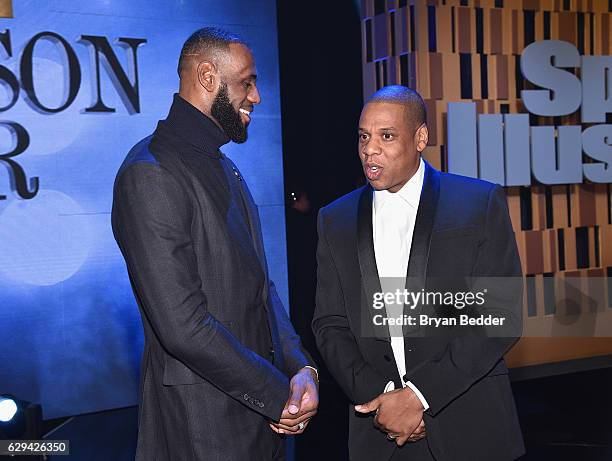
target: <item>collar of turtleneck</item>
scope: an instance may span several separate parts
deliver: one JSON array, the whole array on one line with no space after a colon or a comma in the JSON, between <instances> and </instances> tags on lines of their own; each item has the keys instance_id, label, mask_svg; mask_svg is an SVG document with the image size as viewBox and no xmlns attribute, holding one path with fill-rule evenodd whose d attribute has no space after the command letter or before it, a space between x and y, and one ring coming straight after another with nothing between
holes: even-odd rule
<instances>
[{"instance_id":1,"label":"collar of turtleneck","mask_svg":"<svg viewBox=\"0 0 612 461\"><path fill-rule=\"evenodd\" d=\"M168 130L182 141L192 146L197 150L211 157L218 158L221 156L219 149L222 145L229 143L230 139L210 118L177 94L175 94L171 108L166 119L160 122L161 126Z\"/></svg>"}]
</instances>

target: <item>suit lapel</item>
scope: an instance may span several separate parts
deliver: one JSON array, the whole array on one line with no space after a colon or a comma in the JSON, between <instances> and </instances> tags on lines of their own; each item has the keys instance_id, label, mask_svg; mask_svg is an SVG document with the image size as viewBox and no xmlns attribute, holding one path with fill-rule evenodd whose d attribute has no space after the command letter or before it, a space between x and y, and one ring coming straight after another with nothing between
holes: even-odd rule
<instances>
[{"instance_id":1,"label":"suit lapel","mask_svg":"<svg viewBox=\"0 0 612 461\"><path fill-rule=\"evenodd\" d=\"M425 173L416 219L407 270L406 289L410 291L420 291L425 285L429 255L431 236L435 218L439 195L440 182L439 177L439 172L433 168L425 161ZM414 329L404 326L404 337L412 335ZM418 309L411 314L418 315Z\"/></svg>"},{"instance_id":2,"label":"suit lapel","mask_svg":"<svg viewBox=\"0 0 612 461\"><path fill-rule=\"evenodd\" d=\"M425 173L416 219L408 265L407 272L408 279L414 279L423 284L425 280L428 260L431 236L439 197L439 172L434 169L425 161Z\"/></svg>"},{"instance_id":3,"label":"suit lapel","mask_svg":"<svg viewBox=\"0 0 612 461\"><path fill-rule=\"evenodd\" d=\"M376 263L373 241L372 214L372 208L373 188L368 185L364 187L359 199L358 210L358 223L357 227L358 247L358 256L365 299L362 303L363 315L361 320L371 324L374 316L385 312L383 311L376 311L373 307L373 294L382 292L381 286ZM385 326L373 326L374 330L374 335L377 339L390 342L389 329Z\"/></svg>"}]
</instances>

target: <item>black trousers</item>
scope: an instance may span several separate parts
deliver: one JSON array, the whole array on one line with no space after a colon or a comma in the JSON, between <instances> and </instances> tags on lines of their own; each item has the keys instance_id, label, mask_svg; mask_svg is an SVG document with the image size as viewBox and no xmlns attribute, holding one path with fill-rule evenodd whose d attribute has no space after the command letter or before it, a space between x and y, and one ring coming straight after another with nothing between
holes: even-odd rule
<instances>
[{"instance_id":1,"label":"black trousers","mask_svg":"<svg viewBox=\"0 0 612 461\"><path fill-rule=\"evenodd\" d=\"M425 438L415 442L407 442L404 446L396 448L390 461L434 461L434 458L430 452L426 438ZM396 443L391 441L388 443Z\"/></svg>"}]
</instances>

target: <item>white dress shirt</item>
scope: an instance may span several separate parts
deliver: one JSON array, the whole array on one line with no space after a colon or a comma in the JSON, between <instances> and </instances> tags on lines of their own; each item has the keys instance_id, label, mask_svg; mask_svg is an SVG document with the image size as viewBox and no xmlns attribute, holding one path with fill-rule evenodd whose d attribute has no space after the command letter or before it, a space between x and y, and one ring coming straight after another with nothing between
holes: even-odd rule
<instances>
[{"instance_id":1,"label":"white dress shirt","mask_svg":"<svg viewBox=\"0 0 612 461\"><path fill-rule=\"evenodd\" d=\"M418 170L398 192L392 193L386 190L374 191L372 212L375 258L383 292L393 292L398 288L402 291L405 287L405 281L416 218L424 178L425 166L421 158ZM411 388L420 400L425 410L429 408L427 401L421 392L409 381L403 379L406 373L404 342L401 326L395 326L389 325L391 344L396 364L403 386ZM403 306L393 305L386 305L387 317L399 317L403 311ZM384 393L394 389L394 384L391 380L385 388Z\"/></svg>"}]
</instances>

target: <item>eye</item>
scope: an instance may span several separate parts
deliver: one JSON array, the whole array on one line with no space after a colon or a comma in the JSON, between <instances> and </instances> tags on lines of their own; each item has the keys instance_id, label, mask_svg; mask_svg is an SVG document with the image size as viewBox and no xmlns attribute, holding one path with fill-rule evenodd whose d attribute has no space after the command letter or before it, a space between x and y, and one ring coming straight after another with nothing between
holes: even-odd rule
<instances>
[{"instance_id":1,"label":"eye","mask_svg":"<svg viewBox=\"0 0 612 461\"><path fill-rule=\"evenodd\" d=\"M394 134L386 132L382 134L383 139L387 141L388 141L392 140L394 136L392 135Z\"/></svg>"},{"instance_id":2,"label":"eye","mask_svg":"<svg viewBox=\"0 0 612 461\"><path fill-rule=\"evenodd\" d=\"M368 139L368 135L365 133L360 133L359 136L359 141L361 141L362 142L367 140Z\"/></svg>"}]
</instances>

